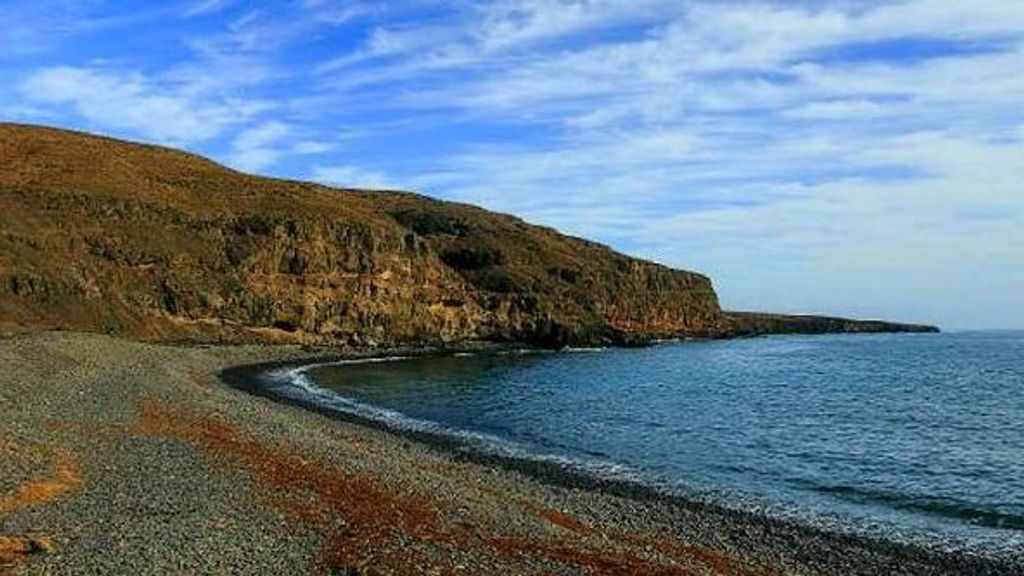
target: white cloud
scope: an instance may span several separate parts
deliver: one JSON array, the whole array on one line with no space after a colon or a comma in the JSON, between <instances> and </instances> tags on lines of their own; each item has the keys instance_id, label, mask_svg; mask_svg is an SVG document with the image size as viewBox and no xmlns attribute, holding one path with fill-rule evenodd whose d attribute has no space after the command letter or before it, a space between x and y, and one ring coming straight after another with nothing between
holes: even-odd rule
<instances>
[{"instance_id":1,"label":"white cloud","mask_svg":"<svg viewBox=\"0 0 1024 576\"><path fill-rule=\"evenodd\" d=\"M525 45L576 35L585 32L633 23L658 21L659 16L681 12L679 3L662 0L503 0L484 5L480 10L482 22L473 35L483 49L489 51L521 47Z\"/></svg>"},{"instance_id":2,"label":"white cloud","mask_svg":"<svg viewBox=\"0 0 1024 576\"><path fill-rule=\"evenodd\" d=\"M389 179L381 172L367 170L354 166L316 166L311 176L312 180L329 185L349 188L372 189L396 189L400 188L389 183Z\"/></svg>"},{"instance_id":3,"label":"white cloud","mask_svg":"<svg viewBox=\"0 0 1024 576\"><path fill-rule=\"evenodd\" d=\"M842 99L828 101L830 100L815 101L786 112L788 116L810 120L861 120L886 116L909 112L906 107L895 104L878 102L865 99Z\"/></svg>"},{"instance_id":4,"label":"white cloud","mask_svg":"<svg viewBox=\"0 0 1024 576\"><path fill-rule=\"evenodd\" d=\"M315 155L327 153L333 150L334 146L326 142L314 141L301 141L296 143L292 150L293 153L303 155Z\"/></svg>"},{"instance_id":5,"label":"white cloud","mask_svg":"<svg viewBox=\"0 0 1024 576\"><path fill-rule=\"evenodd\" d=\"M156 5L115 15L102 14L98 3L73 0L39 0L34 2L9 2L0 4L0 22L5 23L0 28L0 61L51 52L63 42L74 37L103 31L110 33L123 28L141 25L167 15L167 7Z\"/></svg>"},{"instance_id":6,"label":"white cloud","mask_svg":"<svg viewBox=\"0 0 1024 576\"><path fill-rule=\"evenodd\" d=\"M277 121L269 121L248 129L240 133L233 142L236 149L246 149L261 148L281 140L288 136L292 130L284 123Z\"/></svg>"},{"instance_id":7,"label":"white cloud","mask_svg":"<svg viewBox=\"0 0 1024 576\"><path fill-rule=\"evenodd\" d=\"M217 13L222 11L232 4L232 0L201 0L194 3L186 9L185 14L188 17L205 16Z\"/></svg>"},{"instance_id":8,"label":"white cloud","mask_svg":"<svg viewBox=\"0 0 1024 576\"><path fill-rule=\"evenodd\" d=\"M290 126L278 121L268 121L242 130L235 138L232 143L233 152L228 156L228 164L243 171L256 172L276 163L285 152L284 145L280 142L292 133Z\"/></svg>"},{"instance_id":9,"label":"white cloud","mask_svg":"<svg viewBox=\"0 0 1024 576\"><path fill-rule=\"evenodd\" d=\"M258 172L277 164L284 156L320 155L333 150L333 146L325 142L306 140L293 141L300 136L293 127L280 121L270 120L245 128L237 134L232 142L232 151L228 156L228 164L240 170L250 172Z\"/></svg>"},{"instance_id":10,"label":"white cloud","mask_svg":"<svg viewBox=\"0 0 1024 576\"><path fill-rule=\"evenodd\" d=\"M1015 3L992 2L968 6L925 0L854 8L848 5L820 5L816 7L786 7L775 4L731 3L703 3L684 10L674 3L649 2L650 12L628 10L632 3L608 0L587 2L491 2L478 9L479 20L466 22L454 32L449 22L375 32L362 53L336 60L328 69L363 62L362 56L406 54L407 58L331 81L337 90L355 90L413 79L427 72L448 68L483 71L418 91L404 103L425 107L454 105L485 113L524 110L561 116L565 107L589 109L573 121L621 120L639 114L655 119L688 112L694 104L708 108L732 108L752 105L787 92L772 82L754 79L707 79L704 75L742 72L800 74L806 83L814 82L813 67L788 67L813 59L817 53L850 44L907 38L946 39L966 42L1018 38L1024 33L1024 9ZM561 38L592 27L622 25L636 19L638 12L665 24L649 27L647 33L622 41L590 42L572 50L536 51L528 38ZM1019 54L1004 54L1001 68L1007 83L1017 82L1021 75L1006 72L1022 59ZM950 70L933 72L960 81L977 74L969 68L955 74L959 58L950 59ZM837 86L812 85L804 88L835 91ZM858 85L847 78L836 79L844 88ZM959 85L961 91L980 84L967 82ZM896 81L903 70L897 67L890 71ZM874 74L884 79L887 70L877 69ZM851 72L872 72L863 68Z\"/></svg>"},{"instance_id":11,"label":"white cloud","mask_svg":"<svg viewBox=\"0 0 1024 576\"><path fill-rule=\"evenodd\" d=\"M1017 184L1024 175L1024 164L1013 160L1024 156L1022 143L995 144L954 138L939 134L923 134L886 142L869 155L894 156L933 174L925 179L889 182L849 180L810 185L786 184L760 185L757 194L769 196L770 201L750 206L710 208L642 220L635 237L643 254L670 263L695 265L716 277L727 306L795 311L813 305L816 309L944 322L948 327L1024 325L1024 309L1012 305L1017 291L1024 288L1024 253L1017 248L1024 242L1024 199Z\"/></svg>"},{"instance_id":12,"label":"white cloud","mask_svg":"<svg viewBox=\"0 0 1024 576\"><path fill-rule=\"evenodd\" d=\"M275 164L280 160L282 153L279 151L267 148L255 148L251 149L239 149L227 154L226 161L228 165L240 171L250 173L257 173Z\"/></svg>"},{"instance_id":13,"label":"white cloud","mask_svg":"<svg viewBox=\"0 0 1024 576\"><path fill-rule=\"evenodd\" d=\"M41 70L28 77L21 86L21 92L28 101L37 106L70 106L78 114L89 122L105 129L123 130L146 138L169 143L190 143L209 139L254 115L260 108L257 104L224 97L213 102L201 101L188 95L160 85L140 74L125 74L90 68L55 67Z\"/></svg>"}]
</instances>

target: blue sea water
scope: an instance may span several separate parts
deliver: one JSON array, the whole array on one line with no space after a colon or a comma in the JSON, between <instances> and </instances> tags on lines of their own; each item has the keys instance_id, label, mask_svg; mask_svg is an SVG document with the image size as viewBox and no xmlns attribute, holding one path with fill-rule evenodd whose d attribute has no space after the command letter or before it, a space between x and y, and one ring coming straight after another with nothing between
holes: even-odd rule
<instances>
[{"instance_id":1,"label":"blue sea water","mask_svg":"<svg viewBox=\"0 0 1024 576\"><path fill-rule=\"evenodd\" d=\"M396 426L422 427L458 436L482 450L504 450L519 456L561 460L594 473L628 477L693 496L837 527L961 547L1012 550L1024 546L1024 331L934 334L779 336L740 340L667 343L648 348L552 353L488 353L314 366L292 371L292 377L336 408L387 421Z\"/></svg>"}]
</instances>

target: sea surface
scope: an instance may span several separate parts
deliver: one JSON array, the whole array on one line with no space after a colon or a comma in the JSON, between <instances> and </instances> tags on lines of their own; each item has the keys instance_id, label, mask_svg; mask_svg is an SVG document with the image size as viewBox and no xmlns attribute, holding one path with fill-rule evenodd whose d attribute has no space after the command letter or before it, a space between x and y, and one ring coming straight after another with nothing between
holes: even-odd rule
<instances>
[{"instance_id":1,"label":"sea surface","mask_svg":"<svg viewBox=\"0 0 1024 576\"><path fill-rule=\"evenodd\" d=\"M289 370L290 382L334 409L382 421L391 426L428 430L458 438L464 448L553 461L592 474L647 483L667 491L852 531L952 548L1018 552L1024 544L1024 332L968 332L936 334L777 336L741 340L671 342L647 348L498 353L336 363Z\"/></svg>"}]
</instances>

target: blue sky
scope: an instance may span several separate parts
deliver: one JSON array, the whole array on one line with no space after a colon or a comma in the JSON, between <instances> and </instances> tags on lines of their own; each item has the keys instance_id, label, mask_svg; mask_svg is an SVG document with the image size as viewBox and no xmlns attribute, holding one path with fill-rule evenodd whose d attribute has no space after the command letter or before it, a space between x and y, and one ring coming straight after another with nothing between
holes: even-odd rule
<instances>
[{"instance_id":1,"label":"blue sky","mask_svg":"<svg viewBox=\"0 0 1024 576\"><path fill-rule=\"evenodd\" d=\"M404 188L508 212L657 261L708 273L728 308L839 314L937 322L951 328L1024 326L1024 0L791 1L523 0L361 2L191 0L150 3L87 1L0 2L0 119L63 126L187 148L241 170L350 186Z\"/></svg>"}]
</instances>

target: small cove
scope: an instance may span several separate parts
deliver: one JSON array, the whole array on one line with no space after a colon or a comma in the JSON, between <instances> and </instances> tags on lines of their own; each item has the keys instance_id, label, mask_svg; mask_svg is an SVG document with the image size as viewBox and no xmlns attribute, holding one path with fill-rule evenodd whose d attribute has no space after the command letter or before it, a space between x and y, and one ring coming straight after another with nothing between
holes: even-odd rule
<instances>
[{"instance_id":1,"label":"small cove","mask_svg":"<svg viewBox=\"0 0 1024 576\"><path fill-rule=\"evenodd\" d=\"M1024 545L1024 404L1024 333L991 333L914 335L782 336L735 341L669 343L645 349L615 349L569 353L486 353L349 361L287 370L288 378L325 404L393 427L456 437L461 448L555 463L601 477L639 482L659 489L816 524L946 547L1012 551Z\"/></svg>"}]
</instances>

